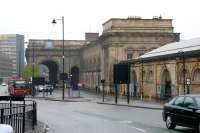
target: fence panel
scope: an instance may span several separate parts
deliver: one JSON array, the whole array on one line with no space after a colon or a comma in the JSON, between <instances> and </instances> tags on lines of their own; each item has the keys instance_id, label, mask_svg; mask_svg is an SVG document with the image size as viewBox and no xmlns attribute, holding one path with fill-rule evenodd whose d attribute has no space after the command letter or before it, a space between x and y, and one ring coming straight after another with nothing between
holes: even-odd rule
<instances>
[{"instance_id":1,"label":"fence panel","mask_svg":"<svg viewBox=\"0 0 200 133\"><path fill-rule=\"evenodd\" d=\"M12 126L15 133L23 133L26 131L30 130L34 130L35 127L37 123L37 115L36 102L32 101L27 101L30 104L25 104L26 101L25 101L21 102L17 101L14 102L12 101L8 102L6 102L4 103L0 102L0 123L3 124L8 124Z\"/></svg>"}]
</instances>

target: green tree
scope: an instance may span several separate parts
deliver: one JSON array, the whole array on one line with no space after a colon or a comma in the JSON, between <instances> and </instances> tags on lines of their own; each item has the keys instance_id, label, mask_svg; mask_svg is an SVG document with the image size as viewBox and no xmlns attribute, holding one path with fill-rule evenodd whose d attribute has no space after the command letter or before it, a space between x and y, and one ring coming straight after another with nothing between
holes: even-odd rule
<instances>
[{"instance_id":1,"label":"green tree","mask_svg":"<svg viewBox=\"0 0 200 133\"><path fill-rule=\"evenodd\" d=\"M30 81L31 78L33 74L33 69L32 65L28 64L27 64L22 72L22 77L29 81ZM34 69L34 76L39 76L39 66L35 66Z\"/></svg>"}]
</instances>

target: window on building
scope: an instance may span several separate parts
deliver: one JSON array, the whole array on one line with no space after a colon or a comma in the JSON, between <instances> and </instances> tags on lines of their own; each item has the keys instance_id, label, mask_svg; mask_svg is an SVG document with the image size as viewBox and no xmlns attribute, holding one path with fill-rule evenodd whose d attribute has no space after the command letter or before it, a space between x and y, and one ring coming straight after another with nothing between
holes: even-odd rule
<instances>
[{"instance_id":1,"label":"window on building","mask_svg":"<svg viewBox=\"0 0 200 133\"><path fill-rule=\"evenodd\" d=\"M139 56L140 56L144 54L145 54L146 50L141 49L139 52Z\"/></svg>"},{"instance_id":2,"label":"window on building","mask_svg":"<svg viewBox=\"0 0 200 133\"><path fill-rule=\"evenodd\" d=\"M147 79L147 81L153 81L153 71L149 71Z\"/></svg>"},{"instance_id":3,"label":"window on building","mask_svg":"<svg viewBox=\"0 0 200 133\"><path fill-rule=\"evenodd\" d=\"M127 59L132 59L133 58L133 54L132 53L128 53L127 55Z\"/></svg>"},{"instance_id":4,"label":"window on building","mask_svg":"<svg viewBox=\"0 0 200 133\"><path fill-rule=\"evenodd\" d=\"M50 40L46 40L48 41L44 41L44 48L53 48L53 42Z\"/></svg>"},{"instance_id":5,"label":"window on building","mask_svg":"<svg viewBox=\"0 0 200 133\"><path fill-rule=\"evenodd\" d=\"M194 80L200 80L200 69L199 68L195 70L194 75Z\"/></svg>"}]
</instances>

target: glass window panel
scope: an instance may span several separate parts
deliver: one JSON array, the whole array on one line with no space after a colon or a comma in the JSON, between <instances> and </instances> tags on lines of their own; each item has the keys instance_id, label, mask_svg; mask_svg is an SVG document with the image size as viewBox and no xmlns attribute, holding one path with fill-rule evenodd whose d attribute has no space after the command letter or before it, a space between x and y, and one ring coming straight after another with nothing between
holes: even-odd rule
<instances>
[{"instance_id":1,"label":"glass window panel","mask_svg":"<svg viewBox=\"0 0 200 133\"><path fill-rule=\"evenodd\" d=\"M186 97L184 102L184 106L187 107L191 106L195 106L193 99L190 97Z\"/></svg>"},{"instance_id":2,"label":"glass window panel","mask_svg":"<svg viewBox=\"0 0 200 133\"><path fill-rule=\"evenodd\" d=\"M183 106L184 97L179 97L175 100L174 105L179 106Z\"/></svg>"},{"instance_id":3,"label":"glass window panel","mask_svg":"<svg viewBox=\"0 0 200 133\"><path fill-rule=\"evenodd\" d=\"M200 80L200 69L198 68L199 69L195 70L194 76L194 80Z\"/></svg>"}]
</instances>

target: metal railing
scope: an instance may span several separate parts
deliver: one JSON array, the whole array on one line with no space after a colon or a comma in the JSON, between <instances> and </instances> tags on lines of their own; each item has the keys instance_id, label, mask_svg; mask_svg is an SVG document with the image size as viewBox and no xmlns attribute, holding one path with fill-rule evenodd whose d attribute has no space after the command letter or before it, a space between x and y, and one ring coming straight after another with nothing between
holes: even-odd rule
<instances>
[{"instance_id":1,"label":"metal railing","mask_svg":"<svg viewBox=\"0 0 200 133\"><path fill-rule=\"evenodd\" d=\"M36 102L34 101L28 100L24 100L24 97L2 96L4 97L0 97L0 124L8 124L12 126L14 131L14 133L23 133L30 130L34 130L36 125L37 125L37 111Z\"/></svg>"}]
</instances>

